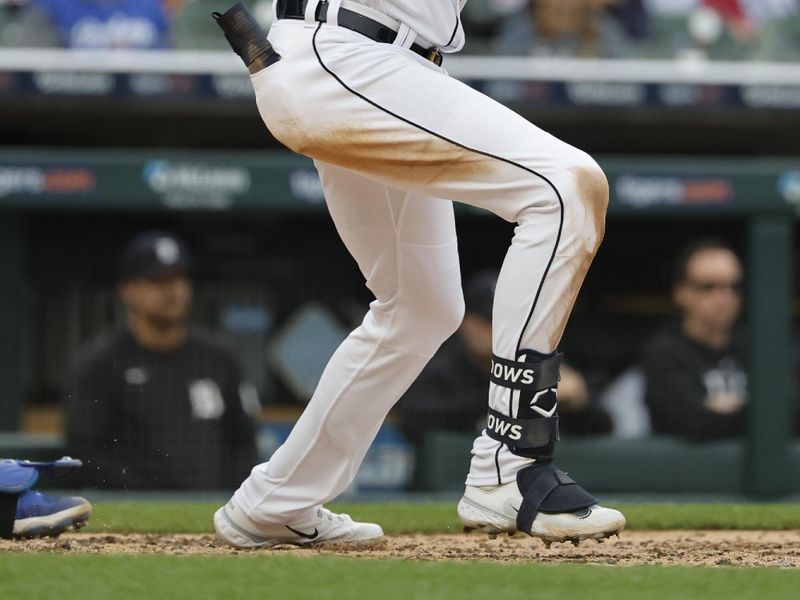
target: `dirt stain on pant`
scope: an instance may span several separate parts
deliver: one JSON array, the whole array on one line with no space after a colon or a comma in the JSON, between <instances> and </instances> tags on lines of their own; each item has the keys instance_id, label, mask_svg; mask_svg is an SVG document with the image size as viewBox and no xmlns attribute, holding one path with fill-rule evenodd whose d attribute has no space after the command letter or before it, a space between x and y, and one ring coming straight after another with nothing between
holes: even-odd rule
<instances>
[{"instance_id":1,"label":"dirt stain on pant","mask_svg":"<svg viewBox=\"0 0 800 600\"><path fill-rule=\"evenodd\" d=\"M581 167L574 167L570 169L574 177L575 197L563 199L567 202L580 202L585 208L586 220L581 224L582 230L575 234L585 236L585 243L573 254L559 254L557 260L570 262L561 268L572 270L568 289L560 295L555 317L561 318L548 339L549 346L554 349L560 341L587 273L604 236L606 215L609 198L608 182L600 169L589 169Z\"/></svg>"},{"instance_id":2,"label":"dirt stain on pant","mask_svg":"<svg viewBox=\"0 0 800 600\"><path fill-rule=\"evenodd\" d=\"M376 177L400 183L405 187L416 189L436 181L451 182L488 179L496 169L495 160L455 145L423 131L412 128L393 128L379 131L341 126L330 129L322 135L317 135L299 142L294 150L311 158Z\"/></svg>"}]
</instances>

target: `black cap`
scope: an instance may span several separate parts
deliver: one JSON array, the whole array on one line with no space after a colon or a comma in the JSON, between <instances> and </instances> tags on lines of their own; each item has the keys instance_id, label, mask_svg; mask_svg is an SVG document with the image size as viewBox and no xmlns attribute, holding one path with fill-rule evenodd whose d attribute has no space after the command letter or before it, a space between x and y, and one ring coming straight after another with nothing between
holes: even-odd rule
<instances>
[{"instance_id":1,"label":"black cap","mask_svg":"<svg viewBox=\"0 0 800 600\"><path fill-rule=\"evenodd\" d=\"M481 271L474 275L469 279L464 287L464 294L466 311L477 314L491 321L492 315L493 302L498 276L497 271Z\"/></svg>"},{"instance_id":2,"label":"black cap","mask_svg":"<svg viewBox=\"0 0 800 600\"><path fill-rule=\"evenodd\" d=\"M191 266L191 261L186 244L179 238L171 233L160 231L146 231L135 236L126 247L121 257L118 269L118 277L121 281L140 278L151 278L155 279L178 273L188 273Z\"/></svg>"}]
</instances>

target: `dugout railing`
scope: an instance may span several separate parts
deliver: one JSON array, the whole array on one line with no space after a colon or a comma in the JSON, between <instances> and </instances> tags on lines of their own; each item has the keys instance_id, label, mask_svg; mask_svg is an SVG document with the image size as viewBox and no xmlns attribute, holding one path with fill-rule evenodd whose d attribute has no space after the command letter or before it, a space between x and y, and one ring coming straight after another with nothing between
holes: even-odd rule
<instances>
[{"instance_id":1,"label":"dugout railing","mask_svg":"<svg viewBox=\"0 0 800 600\"><path fill-rule=\"evenodd\" d=\"M606 471L605 481L632 491L661 491L670 479L689 484L672 486L687 491L726 491L766 496L800 491L800 450L791 440L792 405L791 340L795 226L800 196L800 159L686 158L615 157L600 158L612 188L609 219L698 223L734 219L744 224L746 265L746 315L750 399L746 439L739 442L694 447L672 440L570 440L560 451L577 477L599 480ZM25 290L27 248L44 240L32 239L28 223L32 215L45 213L124 214L179 212L190 214L256 213L317 214L325 211L319 182L310 161L278 152L100 151L5 148L0 153L0 379L0 432L0 453L54 454L61 450L58 438L20 437L16 432L24 391L32 378L27 300ZM462 477L463 439L438 440L432 449L431 477L444 483ZM483 214L475 209L459 207L463 215Z\"/></svg>"}]
</instances>

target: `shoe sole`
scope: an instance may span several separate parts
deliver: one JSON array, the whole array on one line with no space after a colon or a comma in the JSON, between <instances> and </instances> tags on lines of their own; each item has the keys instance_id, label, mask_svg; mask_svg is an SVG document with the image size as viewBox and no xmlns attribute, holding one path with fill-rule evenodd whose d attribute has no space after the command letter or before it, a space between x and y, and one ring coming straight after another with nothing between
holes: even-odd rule
<instances>
[{"instance_id":1,"label":"shoe sole","mask_svg":"<svg viewBox=\"0 0 800 600\"><path fill-rule=\"evenodd\" d=\"M68 530L79 531L87 522L91 514L92 509L91 505L82 504L51 515L39 517L32 517L15 521L12 535L12 539L32 539L46 537L56 537Z\"/></svg>"},{"instance_id":2,"label":"shoe sole","mask_svg":"<svg viewBox=\"0 0 800 600\"><path fill-rule=\"evenodd\" d=\"M350 549L371 548L386 542L383 536L359 540L352 540L348 541L338 540L329 540L302 542L297 541L273 539L260 543L255 543L251 545L240 545L225 538L217 532L216 539L224 544L240 550L251 550L272 549L281 546L291 546L307 548L345 548Z\"/></svg>"},{"instance_id":3,"label":"shoe sole","mask_svg":"<svg viewBox=\"0 0 800 600\"><path fill-rule=\"evenodd\" d=\"M570 542L577 546L581 541L592 539L600 543L606 539L620 533L624 528L624 523L615 523L601 529L591 529L584 531L574 531L558 530L554 528L537 529L534 522L534 530L530 533L520 531L516 526L516 520L481 506L470 500L462 498L458 505L458 515L463 524L465 533L477 530L488 534L490 538L494 538L502 532L512 536L518 533L522 533L541 539L549 549L551 543Z\"/></svg>"}]
</instances>

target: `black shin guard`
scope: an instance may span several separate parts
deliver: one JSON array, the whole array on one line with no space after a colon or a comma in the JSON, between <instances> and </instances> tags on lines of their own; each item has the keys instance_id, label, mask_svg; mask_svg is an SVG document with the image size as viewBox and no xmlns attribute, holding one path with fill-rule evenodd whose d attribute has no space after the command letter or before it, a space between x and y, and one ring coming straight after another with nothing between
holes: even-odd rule
<instances>
[{"instance_id":1,"label":"black shin guard","mask_svg":"<svg viewBox=\"0 0 800 600\"><path fill-rule=\"evenodd\" d=\"M495 384L509 389L509 414L505 415L490 408L487 425L487 434L492 438L507 445L513 454L542 461L550 460L558 437L557 390L561 354L544 355L531 351L524 350L519 352L517 361L510 361L493 355L490 381ZM515 391L518 397L514 399Z\"/></svg>"},{"instance_id":2,"label":"black shin guard","mask_svg":"<svg viewBox=\"0 0 800 600\"><path fill-rule=\"evenodd\" d=\"M515 362L493 356L491 378L492 383L510 389L509 413L517 412L515 417L490 409L486 435L507 445L513 454L537 460L533 464L521 470L517 475L517 484L523 499L517 517L517 526L520 531L531 532L533 523L538 513L562 513L579 511L596 504L597 500L577 484L565 473L552 464L555 443L558 439L557 389L561 354L543 355L534 351L521 350Z\"/></svg>"},{"instance_id":3,"label":"black shin guard","mask_svg":"<svg viewBox=\"0 0 800 600\"><path fill-rule=\"evenodd\" d=\"M223 32L232 49L240 56L246 66L253 72L265 68L280 59L280 55L277 54L267 39L266 34L244 4L239 2L223 14L216 12L211 14ZM251 68L251 65L257 68Z\"/></svg>"}]
</instances>

